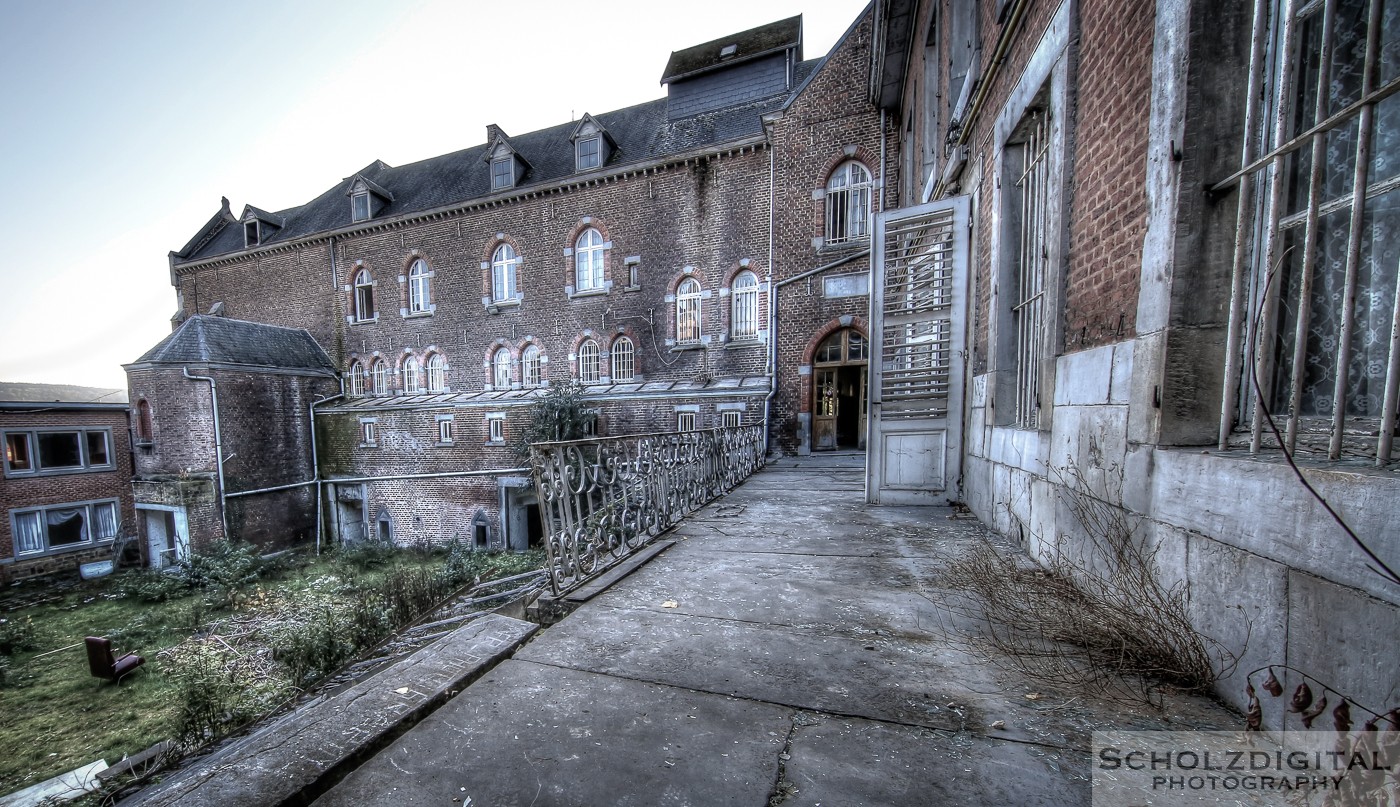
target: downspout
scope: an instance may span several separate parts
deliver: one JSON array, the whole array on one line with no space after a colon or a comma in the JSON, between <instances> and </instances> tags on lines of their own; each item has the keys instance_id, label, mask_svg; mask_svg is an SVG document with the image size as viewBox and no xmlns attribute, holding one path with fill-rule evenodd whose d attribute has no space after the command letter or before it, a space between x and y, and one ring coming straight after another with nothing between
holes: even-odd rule
<instances>
[{"instance_id":1,"label":"downspout","mask_svg":"<svg viewBox=\"0 0 1400 807\"><path fill-rule=\"evenodd\" d=\"M183 367L182 372L186 379L208 382L211 394L214 436L216 455L220 518L223 537L225 541L230 541L226 513L225 482L218 401L216 381L213 377L194 375L190 373L188 367Z\"/></svg>"},{"instance_id":2,"label":"downspout","mask_svg":"<svg viewBox=\"0 0 1400 807\"><path fill-rule=\"evenodd\" d=\"M315 407L319 404L338 399L343 398L344 394L344 378L339 377L340 393L320 398L310 403L308 407L308 418L310 431L311 449L311 456L313 467L313 481L315 485L316 505L316 555L321 555L324 511L323 506L323 485L319 470L319 460L317 451L316 436Z\"/></svg>"},{"instance_id":3,"label":"downspout","mask_svg":"<svg viewBox=\"0 0 1400 807\"><path fill-rule=\"evenodd\" d=\"M770 143L769 188L769 218L767 276L769 291L767 296L768 308L768 325L769 348L767 360L767 372L770 389L764 400L763 425L763 444L765 456L770 452L770 427L771 401L777 391L776 364L777 351L776 330L776 296L777 288L773 281L775 274L773 265L774 253L775 221L775 150Z\"/></svg>"}]
</instances>

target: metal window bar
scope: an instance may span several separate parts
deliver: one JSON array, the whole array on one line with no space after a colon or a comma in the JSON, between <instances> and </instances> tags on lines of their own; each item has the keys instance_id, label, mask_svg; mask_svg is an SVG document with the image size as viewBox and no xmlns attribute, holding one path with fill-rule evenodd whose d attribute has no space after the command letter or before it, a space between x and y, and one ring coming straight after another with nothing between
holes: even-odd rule
<instances>
[{"instance_id":1,"label":"metal window bar","mask_svg":"<svg viewBox=\"0 0 1400 807\"><path fill-rule=\"evenodd\" d=\"M1349 370L1352 363L1367 202L1400 186L1400 177L1387 177L1368 185L1376 105L1395 91L1396 79L1379 86L1381 1L1373 0L1366 5L1366 32L1359 98L1328 117L1333 82L1331 70L1336 51L1337 0L1313 0L1300 9L1294 0L1271 22L1276 34L1272 50L1264 49L1275 0L1257 0L1241 170L1214 187L1220 189L1238 181L1240 193L1219 447L1227 449L1235 417L1249 415L1250 452L1259 453L1264 443L1263 402L1274 401L1275 367L1280 358L1289 361L1285 447L1295 451L1305 415L1304 380L1309 368L1309 340L1314 309L1314 278L1320 250L1321 217L1345 211L1348 221L1341 297L1335 313L1341 318L1337 328L1327 451L1330 460L1341 458L1348 424ZM1268 282L1289 257L1282 247L1283 232L1302 226L1302 242L1291 346L1276 346L1280 283ZM1390 317L1390 340L1375 458L1377 465L1390 461L1396 420L1397 348L1400 344L1400 302L1393 301ZM1357 125L1350 193L1327 200L1322 189L1328 135L1352 123ZM1288 158L1305 145L1310 147L1306 210L1284 218L1282 210ZM1311 121L1299 121L1298 101L1309 88L1295 73L1304 58L1315 58L1315 101ZM1253 159L1260 100L1272 104L1273 147L1263 158ZM1252 386L1240 371L1240 360L1253 361L1262 394L1250 395L1247 413L1238 404L1237 385ZM1314 47L1304 48L1301 22L1315 14L1322 30ZM1251 200L1251 178L1267 167L1266 192L1262 200ZM1257 308L1256 339L1244 345L1244 324L1254 319ZM1267 98L1260 90L1271 67L1275 88ZM1253 290L1246 290L1246 275L1254 271ZM1290 126L1306 129L1290 139ZM1262 213L1262 222L1252 218L1256 211Z\"/></svg>"},{"instance_id":2,"label":"metal window bar","mask_svg":"<svg viewBox=\"0 0 1400 807\"><path fill-rule=\"evenodd\" d=\"M1046 335L1044 307L1047 249L1049 114L1047 109L1030 111L1024 127L1025 139L1021 145L1023 158L1022 171L1014 184L1020 191L1019 246L1017 272L1017 298L1012 308L1017 334L1016 395L1015 419L1019 426L1033 428L1039 426L1040 403L1040 374Z\"/></svg>"},{"instance_id":3,"label":"metal window bar","mask_svg":"<svg viewBox=\"0 0 1400 807\"><path fill-rule=\"evenodd\" d=\"M894 224L885 232L884 315L881 343L881 381L882 419L891 420L947 416L951 367L953 254L954 237L952 212L940 211Z\"/></svg>"}]
</instances>

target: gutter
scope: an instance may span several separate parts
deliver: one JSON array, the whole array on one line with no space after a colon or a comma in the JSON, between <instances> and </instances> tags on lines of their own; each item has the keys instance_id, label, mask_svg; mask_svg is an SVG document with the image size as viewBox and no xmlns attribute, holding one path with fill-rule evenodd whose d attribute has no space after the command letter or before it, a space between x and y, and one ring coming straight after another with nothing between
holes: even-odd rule
<instances>
[{"instance_id":1,"label":"gutter","mask_svg":"<svg viewBox=\"0 0 1400 807\"><path fill-rule=\"evenodd\" d=\"M219 489L219 506L222 534L225 541L230 539L228 528L226 512L226 501L224 467L216 380L211 377L190 374L188 367L183 367L182 371L185 378L198 381L206 381L209 385L211 396L217 468L217 477Z\"/></svg>"}]
</instances>

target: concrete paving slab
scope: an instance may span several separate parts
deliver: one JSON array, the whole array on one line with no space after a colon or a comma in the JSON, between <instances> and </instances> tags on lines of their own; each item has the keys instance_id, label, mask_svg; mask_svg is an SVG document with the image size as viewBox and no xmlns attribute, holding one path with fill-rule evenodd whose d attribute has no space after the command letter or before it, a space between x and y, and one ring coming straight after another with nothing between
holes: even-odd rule
<instances>
[{"instance_id":1,"label":"concrete paving slab","mask_svg":"<svg viewBox=\"0 0 1400 807\"><path fill-rule=\"evenodd\" d=\"M793 712L776 706L511 660L501 665L348 777L315 803L317 807L522 806L547 807L614 805L618 807L764 805L773 786Z\"/></svg>"},{"instance_id":2,"label":"concrete paving slab","mask_svg":"<svg viewBox=\"0 0 1400 807\"><path fill-rule=\"evenodd\" d=\"M212 754L208 759L125 801L123 805L199 807L206 805L277 805L289 802L304 803L378 747L382 741L418 719L511 652L538 629L533 624L493 614L473 622L334 697L313 702L285 716L269 726Z\"/></svg>"},{"instance_id":3,"label":"concrete paving slab","mask_svg":"<svg viewBox=\"0 0 1400 807\"><path fill-rule=\"evenodd\" d=\"M856 719L814 718L814 725L798 726L792 737L784 772L786 797L782 807L925 805L1015 805L1027 807L1080 807L1089 803L1088 753L993 739L966 732L953 733Z\"/></svg>"}]
</instances>

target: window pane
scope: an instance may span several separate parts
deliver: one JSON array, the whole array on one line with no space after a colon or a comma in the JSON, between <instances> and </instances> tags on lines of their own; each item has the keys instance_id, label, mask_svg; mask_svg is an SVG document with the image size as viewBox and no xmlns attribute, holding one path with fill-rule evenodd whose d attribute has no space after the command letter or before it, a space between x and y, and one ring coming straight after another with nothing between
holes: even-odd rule
<instances>
[{"instance_id":1,"label":"window pane","mask_svg":"<svg viewBox=\"0 0 1400 807\"><path fill-rule=\"evenodd\" d=\"M71 509L49 510L45 512L50 547L70 545L89 541L89 536L86 521L86 508L73 508Z\"/></svg>"},{"instance_id":2,"label":"window pane","mask_svg":"<svg viewBox=\"0 0 1400 807\"><path fill-rule=\"evenodd\" d=\"M11 471L27 471L33 469L30 452L29 436L25 434L8 434L6 438L6 460L8 467Z\"/></svg>"},{"instance_id":3,"label":"window pane","mask_svg":"<svg viewBox=\"0 0 1400 807\"><path fill-rule=\"evenodd\" d=\"M109 465L107 434L103 432L92 431L86 433L86 437L88 457L87 462L92 466Z\"/></svg>"},{"instance_id":4,"label":"window pane","mask_svg":"<svg viewBox=\"0 0 1400 807\"><path fill-rule=\"evenodd\" d=\"M42 514L38 512L18 513L14 516L16 552L20 553L37 552L44 550L43 531L40 519Z\"/></svg>"},{"instance_id":5,"label":"window pane","mask_svg":"<svg viewBox=\"0 0 1400 807\"><path fill-rule=\"evenodd\" d=\"M94 530L96 539L101 540L112 539L116 537L118 532L117 505L109 502L93 505Z\"/></svg>"},{"instance_id":6,"label":"window pane","mask_svg":"<svg viewBox=\"0 0 1400 807\"><path fill-rule=\"evenodd\" d=\"M353 221L362 221L369 218L369 195L362 193L353 195Z\"/></svg>"},{"instance_id":7,"label":"window pane","mask_svg":"<svg viewBox=\"0 0 1400 807\"><path fill-rule=\"evenodd\" d=\"M82 466L78 432L57 432L55 433L39 433L38 438L40 467L45 469L54 468L73 468Z\"/></svg>"}]
</instances>

